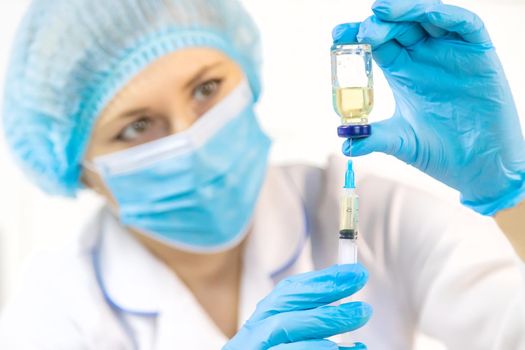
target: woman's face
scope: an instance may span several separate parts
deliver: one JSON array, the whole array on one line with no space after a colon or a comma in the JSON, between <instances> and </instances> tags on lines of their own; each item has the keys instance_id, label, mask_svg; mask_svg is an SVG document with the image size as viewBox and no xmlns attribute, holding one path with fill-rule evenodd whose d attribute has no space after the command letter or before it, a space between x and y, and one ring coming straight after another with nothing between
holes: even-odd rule
<instances>
[{"instance_id":1,"label":"woman's face","mask_svg":"<svg viewBox=\"0 0 525 350\"><path fill-rule=\"evenodd\" d=\"M187 129L206 112L230 93L240 82L243 76L240 66L219 51L205 48L188 48L165 56L152 63L123 88L103 110L94 127L86 155L85 160L90 161L97 157L119 151L177 133ZM98 174L86 169L82 179L87 186L94 189L116 206L116 202Z\"/></svg>"}]
</instances>

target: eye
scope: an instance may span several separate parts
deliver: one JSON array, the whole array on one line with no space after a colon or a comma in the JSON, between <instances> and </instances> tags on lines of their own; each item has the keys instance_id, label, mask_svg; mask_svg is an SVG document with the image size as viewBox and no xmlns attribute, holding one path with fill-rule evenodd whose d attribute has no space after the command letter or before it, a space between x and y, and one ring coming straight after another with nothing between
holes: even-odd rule
<instances>
[{"instance_id":1,"label":"eye","mask_svg":"<svg viewBox=\"0 0 525 350\"><path fill-rule=\"evenodd\" d=\"M205 82L201 84L194 89L192 94L194 99L198 102L205 102L209 100L214 97L217 93L223 80L219 79L214 79Z\"/></svg>"},{"instance_id":2,"label":"eye","mask_svg":"<svg viewBox=\"0 0 525 350\"><path fill-rule=\"evenodd\" d=\"M137 138L151 127L152 122L150 118L146 117L143 117L133 122L127 126L121 131L117 137L118 140L127 142L136 140Z\"/></svg>"},{"instance_id":3,"label":"eye","mask_svg":"<svg viewBox=\"0 0 525 350\"><path fill-rule=\"evenodd\" d=\"M169 127L160 121L149 117L141 117L128 125L117 135L116 139L119 141L138 144L143 143L154 140L160 138L169 134Z\"/></svg>"}]
</instances>

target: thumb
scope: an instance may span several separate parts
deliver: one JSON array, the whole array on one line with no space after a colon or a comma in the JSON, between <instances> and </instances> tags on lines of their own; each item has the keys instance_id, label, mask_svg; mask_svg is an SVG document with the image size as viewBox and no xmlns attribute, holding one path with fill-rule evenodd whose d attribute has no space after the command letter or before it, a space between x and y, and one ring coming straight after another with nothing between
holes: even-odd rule
<instances>
[{"instance_id":1,"label":"thumb","mask_svg":"<svg viewBox=\"0 0 525 350\"><path fill-rule=\"evenodd\" d=\"M406 136L407 134L404 130L404 125L405 121L402 118L394 117L389 119L371 124L372 128L372 133L370 137L361 139L346 140L343 146L343 153L347 156L361 156L376 152L380 152L401 158L400 157L403 147L407 142Z\"/></svg>"}]
</instances>

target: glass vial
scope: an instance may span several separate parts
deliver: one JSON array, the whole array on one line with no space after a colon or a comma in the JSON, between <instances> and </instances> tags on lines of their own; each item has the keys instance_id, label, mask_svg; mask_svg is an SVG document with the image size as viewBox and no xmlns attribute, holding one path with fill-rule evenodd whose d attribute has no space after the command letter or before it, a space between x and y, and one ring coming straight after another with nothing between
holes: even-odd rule
<instances>
[{"instance_id":1,"label":"glass vial","mask_svg":"<svg viewBox=\"0 0 525 350\"><path fill-rule=\"evenodd\" d=\"M332 82L333 104L334 109L341 119L341 128L350 135L341 135L341 130L339 130L340 136L354 137L362 137L369 136L370 129L368 124L368 117L373 108L374 102L372 56L372 50L371 45L357 42L356 36L359 29L359 24L350 23L345 25L338 26L340 33L338 38L334 31L334 43L331 49Z\"/></svg>"}]
</instances>

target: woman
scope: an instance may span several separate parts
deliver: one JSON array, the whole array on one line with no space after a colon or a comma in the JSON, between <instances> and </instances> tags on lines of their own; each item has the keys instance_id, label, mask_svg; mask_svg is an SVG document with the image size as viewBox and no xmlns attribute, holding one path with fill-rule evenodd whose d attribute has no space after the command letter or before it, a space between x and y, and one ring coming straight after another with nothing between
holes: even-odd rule
<instances>
[{"instance_id":1,"label":"woman","mask_svg":"<svg viewBox=\"0 0 525 350\"><path fill-rule=\"evenodd\" d=\"M355 337L374 349L410 349L417 328L439 339L453 349L516 349L525 347L525 311L523 267L508 241L524 259L522 240L525 187L525 151L515 108L502 70L480 20L464 10L429 2L382 1L374 6L375 15L363 23L357 38L374 43L376 60L383 69L396 95L397 113L390 121L376 125L374 137L355 144L354 152L359 155L375 151L389 152L459 190L464 204L484 215L494 215L509 241L504 240L495 222L460 206L451 208L425 192L372 176L360 182L362 231L360 246L362 265L334 265L336 254L337 197L343 167L333 159L326 169L303 167L266 167L270 141L260 128L252 110L260 92L258 34L250 19L236 0L89 0L34 1L19 30L7 80L4 118L9 143L20 164L35 182L49 193L74 196L82 187L98 192L108 203L84 232L59 251L36 261L19 293L4 312L0 329L1 349L220 349L336 349L338 345L324 338L361 328L376 310L368 326L358 330ZM359 301L335 306L329 304L355 293L367 283ZM483 128L490 123L508 133L506 139ZM497 98L472 87L498 86ZM427 79L437 74L453 74L454 79ZM473 65L468 70L457 63L468 58ZM352 29L343 26L334 32L335 37Z\"/></svg>"}]
</instances>

